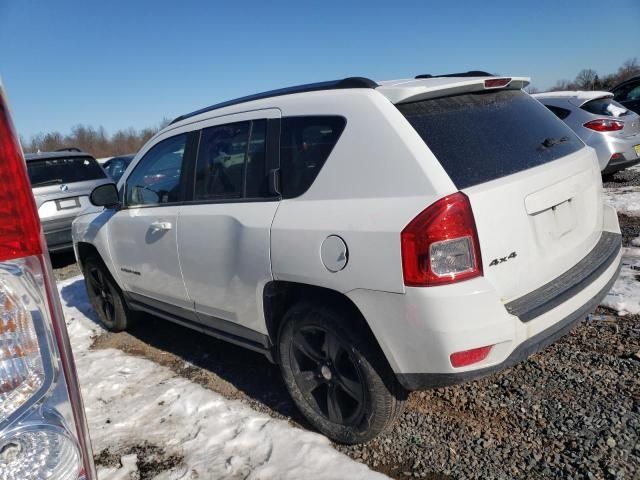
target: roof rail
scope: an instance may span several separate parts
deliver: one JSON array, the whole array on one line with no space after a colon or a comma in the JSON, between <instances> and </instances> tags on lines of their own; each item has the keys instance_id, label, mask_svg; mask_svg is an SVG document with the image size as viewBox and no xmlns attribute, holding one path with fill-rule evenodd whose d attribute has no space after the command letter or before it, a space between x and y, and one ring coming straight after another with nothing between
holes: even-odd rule
<instances>
[{"instance_id":1,"label":"roof rail","mask_svg":"<svg viewBox=\"0 0 640 480\"><path fill-rule=\"evenodd\" d=\"M54 151L58 152L62 152L66 151L75 152L82 152L82 150L76 147L68 147L64 148L61 148Z\"/></svg>"},{"instance_id":2,"label":"roof rail","mask_svg":"<svg viewBox=\"0 0 640 480\"><path fill-rule=\"evenodd\" d=\"M285 95L308 92L327 90L346 89L365 88L374 89L380 86L374 81L364 77L348 77L343 79L301 85L283 88L255 94L219 103L178 117L171 121L169 125L194 116L225 107L239 104L251 101Z\"/></svg>"},{"instance_id":3,"label":"roof rail","mask_svg":"<svg viewBox=\"0 0 640 480\"><path fill-rule=\"evenodd\" d=\"M472 71L462 72L461 73L443 74L439 75L423 74L415 76L415 79L438 78L443 77L467 77L490 76L495 76L495 74L492 74L485 71L473 70Z\"/></svg>"}]
</instances>

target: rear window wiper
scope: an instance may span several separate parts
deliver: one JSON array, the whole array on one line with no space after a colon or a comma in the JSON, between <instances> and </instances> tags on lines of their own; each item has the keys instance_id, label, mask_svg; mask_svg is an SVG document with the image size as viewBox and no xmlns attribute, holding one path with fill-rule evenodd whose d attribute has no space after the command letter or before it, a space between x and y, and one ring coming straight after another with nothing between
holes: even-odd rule
<instances>
[{"instance_id":1,"label":"rear window wiper","mask_svg":"<svg viewBox=\"0 0 640 480\"><path fill-rule=\"evenodd\" d=\"M550 148L565 142L569 141L569 138L565 136L562 137L558 139L552 138L547 138L542 142L539 144L544 148Z\"/></svg>"},{"instance_id":2,"label":"rear window wiper","mask_svg":"<svg viewBox=\"0 0 640 480\"><path fill-rule=\"evenodd\" d=\"M59 184L63 183L63 180L61 179L50 179L52 180L48 180L35 183L32 183L32 187L41 186L51 185L55 184Z\"/></svg>"}]
</instances>

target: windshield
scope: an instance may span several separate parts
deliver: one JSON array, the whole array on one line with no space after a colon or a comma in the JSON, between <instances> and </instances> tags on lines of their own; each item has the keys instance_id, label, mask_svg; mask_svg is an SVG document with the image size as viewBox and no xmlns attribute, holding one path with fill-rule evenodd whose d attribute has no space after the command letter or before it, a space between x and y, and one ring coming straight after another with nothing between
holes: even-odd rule
<instances>
[{"instance_id":1,"label":"windshield","mask_svg":"<svg viewBox=\"0 0 640 480\"><path fill-rule=\"evenodd\" d=\"M63 157L59 158L27 161L28 174L33 187L39 186L86 181L106 178L106 174L94 158L88 157Z\"/></svg>"}]
</instances>

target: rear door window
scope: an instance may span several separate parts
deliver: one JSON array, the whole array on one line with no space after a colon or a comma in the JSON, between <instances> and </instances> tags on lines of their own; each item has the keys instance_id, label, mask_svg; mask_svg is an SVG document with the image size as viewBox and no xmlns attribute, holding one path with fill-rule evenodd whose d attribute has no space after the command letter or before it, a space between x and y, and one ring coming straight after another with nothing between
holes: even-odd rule
<instances>
[{"instance_id":1,"label":"rear door window","mask_svg":"<svg viewBox=\"0 0 640 480\"><path fill-rule=\"evenodd\" d=\"M396 105L434 154L457 187L461 189L499 178L555 160L581 149L584 145L568 126L554 115L542 104L520 90L500 90L486 92L465 94Z\"/></svg>"},{"instance_id":2,"label":"rear door window","mask_svg":"<svg viewBox=\"0 0 640 480\"><path fill-rule=\"evenodd\" d=\"M27 162L28 174L33 188L34 187L59 184L65 184L106 178L106 174L94 158L90 157L62 157L53 159L31 160Z\"/></svg>"},{"instance_id":3,"label":"rear door window","mask_svg":"<svg viewBox=\"0 0 640 480\"><path fill-rule=\"evenodd\" d=\"M601 116L606 116L619 117L628 115L631 112L611 98L600 98L598 99L592 100L582 105L580 108L590 113Z\"/></svg>"},{"instance_id":4,"label":"rear door window","mask_svg":"<svg viewBox=\"0 0 640 480\"><path fill-rule=\"evenodd\" d=\"M344 129L346 122L345 118L338 116L306 116L302 117L286 117L282 119L280 150L281 188L283 198L292 198L301 195L308 190L336 144Z\"/></svg>"},{"instance_id":5,"label":"rear door window","mask_svg":"<svg viewBox=\"0 0 640 480\"><path fill-rule=\"evenodd\" d=\"M201 136L196 166L194 200L207 200L237 198L242 197L245 172L245 164L251 121L209 127L203 130Z\"/></svg>"}]
</instances>

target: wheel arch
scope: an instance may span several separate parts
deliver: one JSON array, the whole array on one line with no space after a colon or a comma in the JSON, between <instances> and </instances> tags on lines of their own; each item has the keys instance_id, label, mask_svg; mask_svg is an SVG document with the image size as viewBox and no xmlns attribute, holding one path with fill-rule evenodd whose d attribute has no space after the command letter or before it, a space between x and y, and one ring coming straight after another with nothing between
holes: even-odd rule
<instances>
[{"instance_id":1,"label":"wheel arch","mask_svg":"<svg viewBox=\"0 0 640 480\"><path fill-rule=\"evenodd\" d=\"M350 320L356 323L359 328L366 336L378 353L380 358L385 360L385 366L392 370L389 361L375 335L361 311L351 299L343 293L324 287L308 284L287 281L275 280L266 284L263 291L263 303L265 323L270 340L275 350L278 344L279 334L283 319L287 311L295 304L304 301L321 305L329 305L333 308L345 312Z\"/></svg>"},{"instance_id":2,"label":"wheel arch","mask_svg":"<svg viewBox=\"0 0 640 480\"><path fill-rule=\"evenodd\" d=\"M99 258L106 267L118 287L122 292L122 287L119 282L119 276L113 271L113 267L110 262L106 261L104 256L94 244L87 242L77 242L75 246L76 255L76 259L81 270L83 269L83 264L88 257L93 256Z\"/></svg>"}]
</instances>

